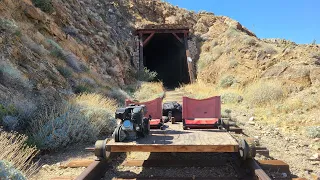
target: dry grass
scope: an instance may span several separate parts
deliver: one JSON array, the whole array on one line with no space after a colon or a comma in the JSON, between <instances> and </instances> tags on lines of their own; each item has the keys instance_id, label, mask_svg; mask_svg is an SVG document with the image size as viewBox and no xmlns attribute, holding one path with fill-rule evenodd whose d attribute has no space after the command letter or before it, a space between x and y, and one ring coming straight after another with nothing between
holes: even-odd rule
<instances>
[{"instance_id":1,"label":"dry grass","mask_svg":"<svg viewBox=\"0 0 320 180\"><path fill-rule=\"evenodd\" d=\"M161 82L143 82L137 91L135 92L133 96L136 100L143 101L147 101L152 100L159 97L163 96L164 92L163 83Z\"/></svg>"},{"instance_id":2,"label":"dry grass","mask_svg":"<svg viewBox=\"0 0 320 180\"><path fill-rule=\"evenodd\" d=\"M200 56L197 66L199 71L206 68L209 65L215 61L220 58L220 56L224 53L224 49L223 48L219 46L215 47L212 50L211 47L208 51L207 47L209 47L208 44L204 44L202 49L204 50L204 53L201 53Z\"/></svg>"},{"instance_id":3,"label":"dry grass","mask_svg":"<svg viewBox=\"0 0 320 180\"><path fill-rule=\"evenodd\" d=\"M71 102L72 104L77 105L78 105L82 108L102 109L110 110L111 112L115 112L116 108L117 110L117 105L116 101L113 100L105 97L99 94L81 94L73 99Z\"/></svg>"},{"instance_id":4,"label":"dry grass","mask_svg":"<svg viewBox=\"0 0 320 180\"><path fill-rule=\"evenodd\" d=\"M188 93L190 97L198 99L202 99L211 97L216 96L221 96L222 100L225 103L234 103L238 102L238 98L241 97L242 93L242 91L243 90L234 88L222 89L220 88L214 84L205 83L201 81L197 81L196 83L184 85L185 86L180 87L180 89ZM224 100L225 98L225 102Z\"/></svg>"},{"instance_id":5,"label":"dry grass","mask_svg":"<svg viewBox=\"0 0 320 180\"><path fill-rule=\"evenodd\" d=\"M208 84L201 81L197 81L196 83L184 85L185 86L180 87L180 89L186 92L188 93L186 94L190 94L190 97L200 99L206 98L218 95L217 91L216 90L216 86L212 84Z\"/></svg>"},{"instance_id":6,"label":"dry grass","mask_svg":"<svg viewBox=\"0 0 320 180\"><path fill-rule=\"evenodd\" d=\"M246 90L245 94L245 98L250 104L255 106L256 105L260 106L268 104L272 102L278 102L283 99L286 95L286 93L282 86L281 82L277 81L278 80L268 81L264 81L262 80L251 84Z\"/></svg>"},{"instance_id":7,"label":"dry grass","mask_svg":"<svg viewBox=\"0 0 320 180\"><path fill-rule=\"evenodd\" d=\"M37 163L33 163L32 160L38 152L38 150L34 147L30 147L24 144L26 143L27 137L23 135L20 135L16 133L10 133L2 131L0 131L0 159L11 163L14 167L22 172L27 178L33 176L31 175L37 171L38 164Z\"/></svg>"}]
</instances>

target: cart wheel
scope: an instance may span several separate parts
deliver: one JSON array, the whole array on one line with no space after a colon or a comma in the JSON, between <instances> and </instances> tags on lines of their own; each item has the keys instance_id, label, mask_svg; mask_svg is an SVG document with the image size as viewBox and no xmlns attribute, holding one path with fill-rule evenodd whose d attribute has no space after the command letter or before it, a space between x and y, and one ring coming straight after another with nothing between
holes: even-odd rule
<instances>
[{"instance_id":1,"label":"cart wheel","mask_svg":"<svg viewBox=\"0 0 320 180\"><path fill-rule=\"evenodd\" d=\"M149 119L144 119L143 122L144 122L143 125L144 128L143 133L144 136L148 136L150 132L150 123Z\"/></svg>"},{"instance_id":2,"label":"cart wheel","mask_svg":"<svg viewBox=\"0 0 320 180\"><path fill-rule=\"evenodd\" d=\"M115 142L119 142L122 140L120 139L121 135L120 132L121 134L121 126L117 126L117 129L116 127L114 134L115 132L115 134L114 138Z\"/></svg>"},{"instance_id":3,"label":"cart wheel","mask_svg":"<svg viewBox=\"0 0 320 180\"><path fill-rule=\"evenodd\" d=\"M254 139L250 138L246 140L247 143L249 147L249 149L248 153L247 158L254 158L256 155L256 148Z\"/></svg>"},{"instance_id":4,"label":"cart wheel","mask_svg":"<svg viewBox=\"0 0 320 180\"><path fill-rule=\"evenodd\" d=\"M111 154L110 150L107 149L107 144L106 146L107 142L111 139L107 139L103 140L100 140L96 141L95 146L95 151L94 149L95 156L99 158L100 159L107 159L109 158Z\"/></svg>"},{"instance_id":5,"label":"cart wheel","mask_svg":"<svg viewBox=\"0 0 320 180\"><path fill-rule=\"evenodd\" d=\"M249 151L249 147L247 143L244 139L241 139L239 143L239 148L240 158L241 156L242 160L246 160L247 159L247 155Z\"/></svg>"},{"instance_id":6,"label":"cart wheel","mask_svg":"<svg viewBox=\"0 0 320 180\"><path fill-rule=\"evenodd\" d=\"M228 132L230 129L230 123L229 119L223 119L222 121L222 125Z\"/></svg>"},{"instance_id":7,"label":"cart wheel","mask_svg":"<svg viewBox=\"0 0 320 180\"><path fill-rule=\"evenodd\" d=\"M249 159L254 158L256 154L256 150L255 146L254 141L250 141L249 139L249 144L246 140L242 139L243 140L240 140L239 144L239 148L240 158L241 156L242 160L246 160Z\"/></svg>"}]
</instances>

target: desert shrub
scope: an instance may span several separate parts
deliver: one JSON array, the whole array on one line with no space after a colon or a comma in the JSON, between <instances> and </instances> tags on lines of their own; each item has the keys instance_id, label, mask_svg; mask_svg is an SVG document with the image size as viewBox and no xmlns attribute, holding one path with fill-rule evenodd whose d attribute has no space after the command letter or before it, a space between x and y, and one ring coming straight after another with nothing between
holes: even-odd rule
<instances>
[{"instance_id":1,"label":"desert shrub","mask_svg":"<svg viewBox=\"0 0 320 180\"><path fill-rule=\"evenodd\" d=\"M264 81L260 81L253 84L246 89L246 94L245 96L248 101L252 104L254 105L255 104L260 105L272 102L273 101L278 101L284 98L285 96L285 92L282 88L282 86L280 82L274 81L270 81L262 82Z\"/></svg>"},{"instance_id":2,"label":"desert shrub","mask_svg":"<svg viewBox=\"0 0 320 180\"><path fill-rule=\"evenodd\" d=\"M239 62L234 59L231 59L229 62L229 67L232 68L233 68L237 67L239 63L237 63Z\"/></svg>"},{"instance_id":3,"label":"desert shrub","mask_svg":"<svg viewBox=\"0 0 320 180\"><path fill-rule=\"evenodd\" d=\"M14 116L18 114L17 110L16 109L13 105L10 105L6 106L2 104L0 104L0 124L1 122L3 118L3 117L8 116Z\"/></svg>"},{"instance_id":4,"label":"desert shrub","mask_svg":"<svg viewBox=\"0 0 320 180\"><path fill-rule=\"evenodd\" d=\"M37 145L38 148L51 150L66 146L73 143L82 142L92 142L96 140L99 135L110 135L116 126L116 121L114 118L114 113L117 107L117 103L113 100L104 97L98 94L82 94L70 100L64 107L57 110L52 110L41 115L43 116L33 120L32 123L30 134L32 142Z\"/></svg>"},{"instance_id":5,"label":"desert shrub","mask_svg":"<svg viewBox=\"0 0 320 180\"><path fill-rule=\"evenodd\" d=\"M2 18L0 18L0 29L4 30L10 33L16 33L14 32L19 31L19 27L16 25L14 21L8 19Z\"/></svg>"},{"instance_id":6,"label":"desert shrub","mask_svg":"<svg viewBox=\"0 0 320 180\"><path fill-rule=\"evenodd\" d=\"M63 61L64 59L65 61L73 70L77 72L81 72L80 61L78 57L71 52L65 52L64 55Z\"/></svg>"},{"instance_id":7,"label":"desert shrub","mask_svg":"<svg viewBox=\"0 0 320 180\"><path fill-rule=\"evenodd\" d=\"M114 88L110 90L107 94L110 98L115 99L119 104L124 105L126 99L129 99L130 97L126 92L119 88Z\"/></svg>"},{"instance_id":8,"label":"desert shrub","mask_svg":"<svg viewBox=\"0 0 320 180\"><path fill-rule=\"evenodd\" d=\"M248 36L244 39L243 43L247 45L253 46L257 44L257 41L252 37Z\"/></svg>"},{"instance_id":9,"label":"desert shrub","mask_svg":"<svg viewBox=\"0 0 320 180\"><path fill-rule=\"evenodd\" d=\"M8 173L9 176L4 178L12 177L8 179L12 179L26 177L31 177L32 174L36 172L38 168L38 164L32 162L33 159L38 152L38 150L34 147L27 146L25 143L27 141L27 137L23 135L20 135L16 133L11 133L0 131L0 179L3 179L4 174Z\"/></svg>"},{"instance_id":10,"label":"desert shrub","mask_svg":"<svg viewBox=\"0 0 320 180\"><path fill-rule=\"evenodd\" d=\"M64 52L61 46L53 40L51 39L47 39L47 41L50 45L51 49L50 54L54 56L61 59L64 59Z\"/></svg>"},{"instance_id":11,"label":"desert shrub","mask_svg":"<svg viewBox=\"0 0 320 180\"><path fill-rule=\"evenodd\" d=\"M307 127L306 130L307 136L311 138L320 138L320 126L310 126L312 127Z\"/></svg>"},{"instance_id":12,"label":"desert shrub","mask_svg":"<svg viewBox=\"0 0 320 180\"><path fill-rule=\"evenodd\" d=\"M271 54L276 54L277 52L277 50L275 48L270 45L265 45L263 49L265 53L269 54L273 55Z\"/></svg>"},{"instance_id":13,"label":"desert shrub","mask_svg":"<svg viewBox=\"0 0 320 180\"><path fill-rule=\"evenodd\" d=\"M47 42L50 44L51 48L51 55L55 56L56 57L65 61L68 65L70 67L76 72L89 71L88 67L81 63L80 64L80 59L74 54L72 52L68 52L64 51L62 47L57 43L53 40L49 39L47 39Z\"/></svg>"},{"instance_id":14,"label":"desert shrub","mask_svg":"<svg viewBox=\"0 0 320 180\"><path fill-rule=\"evenodd\" d=\"M225 88L229 87L233 84L237 82L235 77L231 75L230 75L223 77L220 81L219 85L221 85L219 86Z\"/></svg>"},{"instance_id":15,"label":"desert shrub","mask_svg":"<svg viewBox=\"0 0 320 180\"><path fill-rule=\"evenodd\" d=\"M161 97L164 95L164 90L162 82L143 82L136 92L134 93L133 97L137 100L141 101L145 101L152 100L156 98Z\"/></svg>"},{"instance_id":16,"label":"desert shrub","mask_svg":"<svg viewBox=\"0 0 320 180\"><path fill-rule=\"evenodd\" d=\"M71 77L73 73L72 70L67 67L61 66L57 66L57 69L62 76L66 78L70 78Z\"/></svg>"},{"instance_id":17,"label":"desert shrub","mask_svg":"<svg viewBox=\"0 0 320 180\"><path fill-rule=\"evenodd\" d=\"M214 60L216 60L223 54L224 50L222 47L215 47L212 51L212 55Z\"/></svg>"},{"instance_id":18,"label":"desert shrub","mask_svg":"<svg viewBox=\"0 0 320 180\"><path fill-rule=\"evenodd\" d=\"M211 48L210 44L206 43L208 44L204 44L202 47L202 49L204 52L208 52L212 49Z\"/></svg>"},{"instance_id":19,"label":"desert shrub","mask_svg":"<svg viewBox=\"0 0 320 180\"><path fill-rule=\"evenodd\" d=\"M234 38L238 36L239 35L239 31L238 31L234 28L231 27L227 29L224 34L225 34L227 38Z\"/></svg>"},{"instance_id":20,"label":"desert shrub","mask_svg":"<svg viewBox=\"0 0 320 180\"><path fill-rule=\"evenodd\" d=\"M311 57L313 58L320 59L320 52L313 52L315 53L311 53Z\"/></svg>"},{"instance_id":21,"label":"desert shrub","mask_svg":"<svg viewBox=\"0 0 320 180\"><path fill-rule=\"evenodd\" d=\"M80 80L80 81L82 84L86 84L91 87L96 87L97 85L96 81L94 79L87 77L82 77Z\"/></svg>"},{"instance_id":22,"label":"desert shrub","mask_svg":"<svg viewBox=\"0 0 320 180\"><path fill-rule=\"evenodd\" d=\"M223 53L224 52L222 47L216 47L212 49L211 52L201 53L200 58L197 65L199 70L201 70L208 66L211 63L215 61L220 58L220 57Z\"/></svg>"},{"instance_id":23,"label":"desert shrub","mask_svg":"<svg viewBox=\"0 0 320 180\"><path fill-rule=\"evenodd\" d=\"M92 91L92 89L89 85L85 84L80 84L76 86L75 85L74 91L76 94L87 93L93 92Z\"/></svg>"},{"instance_id":24,"label":"desert shrub","mask_svg":"<svg viewBox=\"0 0 320 180\"><path fill-rule=\"evenodd\" d=\"M86 65L84 63L80 63L80 68L82 72L89 72L90 70L90 68Z\"/></svg>"},{"instance_id":25,"label":"desert shrub","mask_svg":"<svg viewBox=\"0 0 320 180\"><path fill-rule=\"evenodd\" d=\"M13 85L17 85L22 86L26 88L31 88L32 86L28 78L27 78L15 67L14 67L10 62L2 61L0 63L0 78L2 74L3 78L5 79L7 83L9 83Z\"/></svg>"},{"instance_id":26,"label":"desert shrub","mask_svg":"<svg viewBox=\"0 0 320 180\"><path fill-rule=\"evenodd\" d=\"M27 180L25 176L24 176L22 172L14 168L14 166L10 163L6 161L2 160L0 160L0 179L3 180L12 180L10 179L18 180Z\"/></svg>"},{"instance_id":27,"label":"desert shrub","mask_svg":"<svg viewBox=\"0 0 320 180\"><path fill-rule=\"evenodd\" d=\"M19 118L23 120L23 119L27 119L31 117L34 112L36 111L37 107L37 106L32 100L27 98L22 94L15 94L13 98L10 99L10 100L12 104L15 108L18 114Z\"/></svg>"},{"instance_id":28,"label":"desert shrub","mask_svg":"<svg viewBox=\"0 0 320 180\"><path fill-rule=\"evenodd\" d=\"M221 94L221 99L223 103L239 103L243 101L243 97L238 94L234 93L227 92L229 93L225 93Z\"/></svg>"},{"instance_id":29,"label":"desert shrub","mask_svg":"<svg viewBox=\"0 0 320 180\"><path fill-rule=\"evenodd\" d=\"M302 99L296 97L292 99L287 99L281 104L277 104L275 107L276 110L281 113L287 113L295 111L295 110L302 109L304 105L304 103Z\"/></svg>"},{"instance_id":30,"label":"desert shrub","mask_svg":"<svg viewBox=\"0 0 320 180\"><path fill-rule=\"evenodd\" d=\"M44 55L47 54L47 51L43 46L36 43L31 39L30 38L26 36L22 36L22 40L25 45L34 52L40 55Z\"/></svg>"},{"instance_id":31,"label":"desert shrub","mask_svg":"<svg viewBox=\"0 0 320 180\"><path fill-rule=\"evenodd\" d=\"M148 70L150 69L145 68L144 69L138 72L137 79L141 81L148 81L146 82L150 81L155 80L155 79L157 76L157 72L153 71Z\"/></svg>"},{"instance_id":32,"label":"desert shrub","mask_svg":"<svg viewBox=\"0 0 320 180\"><path fill-rule=\"evenodd\" d=\"M52 13L54 10L52 3L52 1L50 0L32 0L33 4L37 7L41 9L43 11L47 13Z\"/></svg>"},{"instance_id":33,"label":"desert shrub","mask_svg":"<svg viewBox=\"0 0 320 180\"><path fill-rule=\"evenodd\" d=\"M230 115L232 111L229 109L224 109L224 107L221 111L221 117L224 118L231 118L231 115Z\"/></svg>"},{"instance_id":34,"label":"desert shrub","mask_svg":"<svg viewBox=\"0 0 320 180\"><path fill-rule=\"evenodd\" d=\"M200 58L197 64L197 67L199 71L203 69L209 65L207 64L211 64L209 63L215 61L215 60L211 54L209 53L201 53L200 56Z\"/></svg>"}]
</instances>

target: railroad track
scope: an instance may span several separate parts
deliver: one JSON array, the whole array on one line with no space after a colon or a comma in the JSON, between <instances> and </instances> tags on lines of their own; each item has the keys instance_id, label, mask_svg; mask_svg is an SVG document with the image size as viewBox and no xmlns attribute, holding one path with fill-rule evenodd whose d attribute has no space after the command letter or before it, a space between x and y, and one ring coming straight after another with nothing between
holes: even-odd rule
<instances>
[{"instance_id":1,"label":"railroad track","mask_svg":"<svg viewBox=\"0 0 320 180\"><path fill-rule=\"evenodd\" d=\"M110 179L118 180L127 179L150 179L154 180L177 179L249 179L259 179L263 180L276 179L292 179L290 176L289 166L284 162L276 160L270 160L258 161L254 159L250 159L245 161L240 160L238 153L179 153L175 154L169 153L151 153L147 159L126 159L123 155L125 154L120 155L120 161L118 154L107 160L80 160L71 162L64 167L87 167L80 176L69 179L83 180ZM141 169L139 173L130 172L131 168L136 168ZM66 180L66 178L55 178L55 180Z\"/></svg>"}]
</instances>

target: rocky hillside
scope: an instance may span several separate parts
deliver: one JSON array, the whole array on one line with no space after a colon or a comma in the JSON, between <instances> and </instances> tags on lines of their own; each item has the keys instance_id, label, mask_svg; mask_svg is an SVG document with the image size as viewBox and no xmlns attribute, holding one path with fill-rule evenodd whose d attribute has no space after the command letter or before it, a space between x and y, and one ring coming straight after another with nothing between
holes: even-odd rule
<instances>
[{"instance_id":1,"label":"rocky hillside","mask_svg":"<svg viewBox=\"0 0 320 180\"><path fill-rule=\"evenodd\" d=\"M316 44L300 45L283 39L260 39L252 32L236 21L224 16L217 16L212 13L204 12L195 13L161 1L151 0L6 0L0 0L0 129L13 130L28 134L30 130L32 136L36 136L45 149L55 141L57 147L82 140L86 137L72 137L76 134L87 135L76 128L70 128L65 121L70 120L70 126L77 125L74 120L82 121L83 127L96 124L93 128L105 126L105 119L110 119L117 105L113 98L121 102L128 96L124 90L132 94L132 85L137 84L138 68L136 44L135 29L148 24L179 24L190 28L189 46L197 74L197 83L185 87L185 92L200 98L205 96L222 95L223 107L231 109L238 116L252 116L255 120L270 123L277 127L291 132L300 129L302 133L310 138L320 137L320 90L320 46ZM146 95L162 91L160 82L155 91L151 91L152 84L144 87L150 91L137 91L139 97L147 99ZM73 106L51 116L50 112L63 106L68 101ZM309 144L316 152L320 149L320 143ZM64 135L64 128L76 130ZM75 116L69 117L64 115L71 112ZM76 95L84 92L97 94ZM30 127L31 122L39 124Z\"/></svg>"},{"instance_id":2,"label":"rocky hillside","mask_svg":"<svg viewBox=\"0 0 320 180\"><path fill-rule=\"evenodd\" d=\"M190 45L192 55L196 62L198 78L201 82L216 84L222 83L224 88L233 87L242 88L261 79L273 80L282 85L287 94L298 93L319 84L320 69L319 65L320 49L319 45L298 45L293 42L279 39L262 40L256 37L254 33L245 28L238 22L224 16L216 16L212 13L202 12L197 13L182 9L164 2L148 0L111 1L93 0L88 1L60 0L2 0L0 4L0 44L1 48L0 87L0 96L2 104L7 106L12 104L21 113L28 115L47 104L55 104L66 97L75 93L94 91L111 96L115 93L114 87L121 87L134 83L137 72L137 67L132 55L136 54L135 45L134 29L147 24L180 24L190 27L191 33Z\"/></svg>"}]
</instances>

